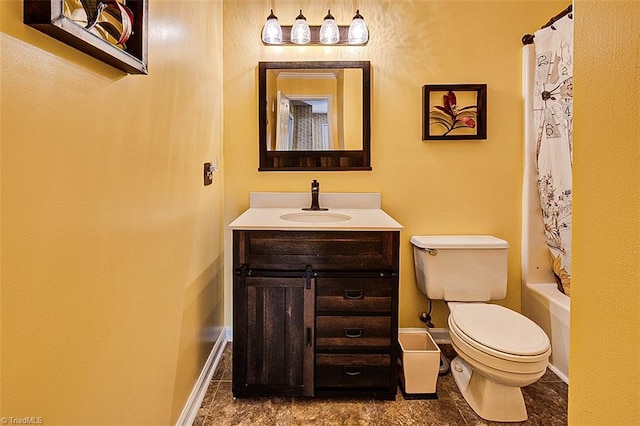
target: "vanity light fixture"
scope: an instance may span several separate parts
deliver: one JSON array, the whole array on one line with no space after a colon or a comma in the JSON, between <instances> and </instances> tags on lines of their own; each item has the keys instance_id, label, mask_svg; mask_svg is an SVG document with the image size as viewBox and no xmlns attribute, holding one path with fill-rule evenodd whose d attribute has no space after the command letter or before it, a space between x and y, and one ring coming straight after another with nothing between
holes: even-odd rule
<instances>
[{"instance_id":1,"label":"vanity light fixture","mask_svg":"<svg viewBox=\"0 0 640 426\"><path fill-rule=\"evenodd\" d=\"M358 9L350 25L338 25L329 10L324 18L322 25L309 25L301 9L293 25L280 25L272 9L262 30L262 40L265 45L287 45L291 46L300 45L367 45L369 38L369 31Z\"/></svg>"},{"instance_id":2,"label":"vanity light fixture","mask_svg":"<svg viewBox=\"0 0 640 426\"><path fill-rule=\"evenodd\" d=\"M362 44L367 42L369 37L368 30L363 18L360 14L358 9L356 10L356 14L353 19L348 31L348 40L349 44Z\"/></svg>"},{"instance_id":3,"label":"vanity light fixture","mask_svg":"<svg viewBox=\"0 0 640 426\"><path fill-rule=\"evenodd\" d=\"M268 16L265 24L262 31L262 39L263 43L268 44L281 44L283 40L282 28L279 23L278 19L274 14L272 8L269 16Z\"/></svg>"},{"instance_id":4,"label":"vanity light fixture","mask_svg":"<svg viewBox=\"0 0 640 426\"><path fill-rule=\"evenodd\" d=\"M295 21L293 26L291 30L291 42L297 44L308 44L311 39L311 33L310 28L305 17L302 13L302 9L300 12Z\"/></svg>"},{"instance_id":5,"label":"vanity light fixture","mask_svg":"<svg viewBox=\"0 0 640 426\"><path fill-rule=\"evenodd\" d=\"M340 38L339 29L337 24L333 16L331 14L329 9L327 14L324 18L322 26L321 26L319 35L320 43L325 44L334 44L338 42Z\"/></svg>"}]
</instances>

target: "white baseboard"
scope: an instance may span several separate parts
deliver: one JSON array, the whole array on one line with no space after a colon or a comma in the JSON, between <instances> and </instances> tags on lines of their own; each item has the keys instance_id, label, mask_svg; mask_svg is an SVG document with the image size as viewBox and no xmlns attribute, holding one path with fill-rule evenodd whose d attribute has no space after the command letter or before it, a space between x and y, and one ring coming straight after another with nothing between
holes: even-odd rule
<instances>
[{"instance_id":1,"label":"white baseboard","mask_svg":"<svg viewBox=\"0 0 640 426\"><path fill-rule=\"evenodd\" d=\"M399 328L399 332L408 333L414 333L423 332L426 330L430 333L436 343L441 344L450 344L451 342L448 328L432 328L421 327L417 328Z\"/></svg>"},{"instance_id":2,"label":"white baseboard","mask_svg":"<svg viewBox=\"0 0 640 426\"><path fill-rule=\"evenodd\" d=\"M221 358L227 341L226 336L228 332L227 328L223 328L215 343L213 348L187 401L179 418L176 423L177 426L191 426L196 417L216 368Z\"/></svg>"},{"instance_id":3,"label":"white baseboard","mask_svg":"<svg viewBox=\"0 0 640 426\"><path fill-rule=\"evenodd\" d=\"M552 364L548 364L548 368L559 377L562 381L568 385L569 385L569 379L567 375L561 370L557 368L553 365Z\"/></svg>"}]
</instances>

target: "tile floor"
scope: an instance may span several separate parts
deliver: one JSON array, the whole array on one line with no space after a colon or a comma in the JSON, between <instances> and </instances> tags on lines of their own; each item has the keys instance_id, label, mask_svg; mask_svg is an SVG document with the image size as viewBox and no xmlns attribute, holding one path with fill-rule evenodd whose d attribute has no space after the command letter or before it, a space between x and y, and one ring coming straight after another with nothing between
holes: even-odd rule
<instances>
[{"instance_id":1,"label":"tile floor","mask_svg":"<svg viewBox=\"0 0 640 426\"><path fill-rule=\"evenodd\" d=\"M466 403L457 389L452 376L448 374L439 377L437 385L438 400L405 400L399 390L396 401L383 401L367 399L317 399L297 397L270 397L233 400L231 390L231 344L227 344L197 416L193 424L198 426L205 425L335 425L396 425L400 426L417 425L497 425L501 423L488 422L478 417ZM549 370L544 377L532 385L522 388L530 420L517 424L550 426L567 424L567 408L568 386ZM455 355L450 345L439 345L449 360Z\"/></svg>"}]
</instances>

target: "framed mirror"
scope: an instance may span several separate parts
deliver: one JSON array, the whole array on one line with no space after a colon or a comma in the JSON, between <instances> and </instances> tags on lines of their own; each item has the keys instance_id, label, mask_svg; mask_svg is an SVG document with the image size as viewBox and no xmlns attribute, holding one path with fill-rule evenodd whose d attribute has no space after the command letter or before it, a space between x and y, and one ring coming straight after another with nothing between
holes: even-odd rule
<instances>
[{"instance_id":1,"label":"framed mirror","mask_svg":"<svg viewBox=\"0 0 640 426\"><path fill-rule=\"evenodd\" d=\"M259 171L302 171L371 170L370 159L370 61L313 61L309 62L259 62Z\"/></svg>"}]
</instances>

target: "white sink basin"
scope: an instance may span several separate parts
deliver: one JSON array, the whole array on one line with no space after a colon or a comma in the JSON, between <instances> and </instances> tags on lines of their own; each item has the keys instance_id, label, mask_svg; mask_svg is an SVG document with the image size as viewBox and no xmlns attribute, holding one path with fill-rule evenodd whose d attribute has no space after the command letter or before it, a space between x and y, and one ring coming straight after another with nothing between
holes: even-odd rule
<instances>
[{"instance_id":1,"label":"white sink basin","mask_svg":"<svg viewBox=\"0 0 640 426\"><path fill-rule=\"evenodd\" d=\"M340 222L350 220L351 216L344 214L333 213L329 212L306 211L304 212L290 213L279 216L281 220L282 219L287 221L309 223L319 223Z\"/></svg>"}]
</instances>

